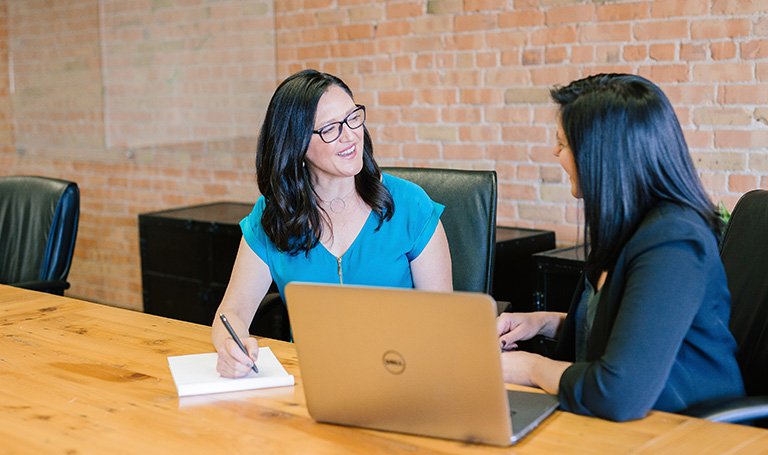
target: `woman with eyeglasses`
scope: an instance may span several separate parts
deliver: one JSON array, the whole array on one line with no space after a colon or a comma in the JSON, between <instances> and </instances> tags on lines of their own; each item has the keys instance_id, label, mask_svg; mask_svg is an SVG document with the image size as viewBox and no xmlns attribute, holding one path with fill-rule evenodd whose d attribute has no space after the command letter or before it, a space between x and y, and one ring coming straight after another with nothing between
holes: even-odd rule
<instances>
[{"instance_id":1,"label":"woman with eyeglasses","mask_svg":"<svg viewBox=\"0 0 768 455\"><path fill-rule=\"evenodd\" d=\"M447 240L440 219L444 207L433 201L415 184L381 172L373 157L373 145L365 125L366 107L355 103L350 88L336 76L312 70L304 70L289 77L279 85L269 104L259 137L256 158L257 180L261 195L252 212L240 223L243 235L228 287L216 314L225 314L234 330L244 343L249 355L244 354L217 316L213 323L212 339L219 355L217 369L224 377L239 377L248 373L258 355L257 340L248 336L249 325L273 280L281 293L288 282L297 281L413 288L441 291L452 291L451 263Z\"/></svg>"},{"instance_id":2,"label":"woman with eyeglasses","mask_svg":"<svg viewBox=\"0 0 768 455\"><path fill-rule=\"evenodd\" d=\"M503 313L497 320L505 381L536 386L558 396L562 410L620 421L644 417L651 409L676 412L707 401L741 396L745 393L735 355L737 346L729 329L730 295L716 242L722 224L695 171L679 122L671 105L659 87L640 76L624 74L601 74L578 80L550 92L560 107L554 152L568 176L572 195L583 200L586 227L585 243L589 245L585 271L568 312ZM555 359L517 350L517 342L540 335L559 339Z\"/></svg>"}]
</instances>

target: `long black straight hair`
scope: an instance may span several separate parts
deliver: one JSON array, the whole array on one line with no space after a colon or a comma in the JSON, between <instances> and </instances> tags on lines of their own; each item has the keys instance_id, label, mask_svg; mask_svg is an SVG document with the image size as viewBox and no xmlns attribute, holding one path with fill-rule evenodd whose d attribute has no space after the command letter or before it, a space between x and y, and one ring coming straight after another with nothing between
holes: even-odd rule
<instances>
[{"instance_id":1,"label":"long black straight hair","mask_svg":"<svg viewBox=\"0 0 768 455\"><path fill-rule=\"evenodd\" d=\"M338 86L354 99L351 89L339 78L330 74L308 69L294 74L280 84L271 98L260 133L257 146L256 165L258 188L267 201L261 222L266 234L279 250L295 255L301 252L307 253L318 243L322 233L324 209L319 206L309 170L304 161L312 135L318 102L324 93L332 86ZM363 168L355 177L356 191L378 218L378 228L394 214L394 203L390 193L381 182L381 173L373 157L373 146L368 130L364 126Z\"/></svg>"},{"instance_id":2,"label":"long black straight hair","mask_svg":"<svg viewBox=\"0 0 768 455\"><path fill-rule=\"evenodd\" d=\"M661 201L667 201L694 209L706 222L717 236L721 231L722 223L696 172L677 117L668 99L659 87L643 77L626 74L599 74L574 81L566 86L553 88L550 95L560 107L560 122L568 144L574 156L580 189L583 198L586 228L584 235L585 245L589 245L586 271L592 280L601 272L612 268L621 250L648 212Z\"/></svg>"}]
</instances>

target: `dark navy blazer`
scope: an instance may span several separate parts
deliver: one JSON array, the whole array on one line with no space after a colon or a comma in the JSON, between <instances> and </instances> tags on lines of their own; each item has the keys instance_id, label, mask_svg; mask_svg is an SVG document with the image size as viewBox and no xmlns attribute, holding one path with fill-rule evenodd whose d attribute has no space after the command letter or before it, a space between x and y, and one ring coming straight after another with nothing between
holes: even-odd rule
<instances>
[{"instance_id":1,"label":"dark navy blazer","mask_svg":"<svg viewBox=\"0 0 768 455\"><path fill-rule=\"evenodd\" d=\"M694 210L663 202L649 213L622 250L604 285L587 345L587 361L575 363L565 370L559 385L560 408L568 411L620 421L644 417L650 409L675 412L710 398L744 396L743 384L735 356L736 344L729 330L730 296L714 233ZM575 341L575 307L583 289L583 278L561 332L556 357L573 362Z\"/></svg>"}]
</instances>

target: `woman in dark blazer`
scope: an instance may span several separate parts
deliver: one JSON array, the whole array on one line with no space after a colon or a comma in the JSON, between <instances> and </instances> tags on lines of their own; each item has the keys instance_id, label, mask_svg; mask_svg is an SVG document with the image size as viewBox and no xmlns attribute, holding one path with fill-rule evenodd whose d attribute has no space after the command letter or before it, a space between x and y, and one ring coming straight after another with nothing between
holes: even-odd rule
<instances>
[{"instance_id":1,"label":"woman in dark blazer","mask_svg":"<svg viewBox=\"0 0 768 455\"><path fill-rule=\"evenodd\" d=\"M744 395L743 384L735 357L736 344L728 328L731 300L716 241L722 227L716 209L706 194L694 168L677 118L667 97L656 85L640 76L602 73L550 91L560 108L555 153L569 177L573 196L583 199L587 256L585 271L568 313L505 313L497 319L506 382L537 386L558 396L563 410L620 421L644 417L651 408L674 412L705 400ZM516 350L517 342L539 334L559 339L556 360Z\"/></svg>"}]
</instances>

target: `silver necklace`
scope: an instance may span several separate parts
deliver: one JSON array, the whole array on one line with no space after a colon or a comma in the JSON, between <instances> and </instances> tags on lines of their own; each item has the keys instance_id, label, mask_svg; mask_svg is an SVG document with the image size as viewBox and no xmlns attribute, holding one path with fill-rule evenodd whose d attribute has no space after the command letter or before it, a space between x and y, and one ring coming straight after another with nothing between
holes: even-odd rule
<instances>
[{"instance_id":1,"label":"silver necklace","mask_svg":"<svg viewBox=\"0 0 768 455\"><path fill-rule=\"evenodd\" d=\"M346 204L345 199L355 190L354 186L348 193L343 196L339 197L335 197L329 201L323 201L321 198L321 201L327 204L332 212L337 214L342 212L346 209Z\"/></svg>"}]
</instances>

